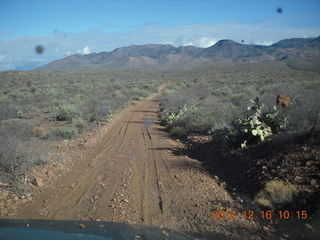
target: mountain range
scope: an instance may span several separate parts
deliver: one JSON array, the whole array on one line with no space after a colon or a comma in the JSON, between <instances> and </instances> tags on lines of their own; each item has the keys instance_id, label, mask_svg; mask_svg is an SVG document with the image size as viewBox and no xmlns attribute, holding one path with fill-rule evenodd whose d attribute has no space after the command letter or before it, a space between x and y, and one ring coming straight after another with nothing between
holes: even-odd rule
<instances>
[{"instance_id":1,"label":"mountain range","mask_svg":"<svg viewBox=\"0 0 320 240\"><path fill-rule=\"evenodd\" d=\"M320 58L320 36L316 38L299 38L285 39L269 46L241 44L231 40L220 40L215 44L207 48L201 48L193 46L183 46L177 47L167 44L157 44L135 45L117 48L110 52L93 53L84 55L76 54L49 63L34 70L37 71L63 71L86 70L101 70L106 69L129 68L161 67L174 66L189 66L214 63L252 62L271 61L280 61L288 59Z\"/></svg>"}]
</instances>

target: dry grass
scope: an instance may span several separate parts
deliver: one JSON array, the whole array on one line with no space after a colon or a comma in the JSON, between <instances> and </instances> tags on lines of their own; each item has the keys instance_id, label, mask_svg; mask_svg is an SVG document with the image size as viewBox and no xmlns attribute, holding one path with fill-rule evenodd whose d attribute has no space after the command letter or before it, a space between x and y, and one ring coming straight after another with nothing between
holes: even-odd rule
<instances>
[{"instance_id":1,"label":"dry grass","mask_svg":"<svg viewBox=\"0 0 320 240\"><path fill-rule=\"evenodd\" d=\"M258 205L265 207L271 208L273 209L283 205L292 203L297 195L300 193L299 189L297 186L290 183L286 183L280 180L272 180L268 182L265 185L264 189L258 193L254 200Z\"/></svg>"}]
</instances>

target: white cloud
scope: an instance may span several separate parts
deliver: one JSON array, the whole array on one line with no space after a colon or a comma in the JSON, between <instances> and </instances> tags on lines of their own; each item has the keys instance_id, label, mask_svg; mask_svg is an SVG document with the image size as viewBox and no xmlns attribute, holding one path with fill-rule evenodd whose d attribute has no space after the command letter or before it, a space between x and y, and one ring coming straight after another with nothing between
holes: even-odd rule
<instances>
[{"instance_id":1,"label":"white cloud","mask_svg":"<svg viewBox=\"0 0 320 240\"><path fill-rule=\"evenodd\" d=\"M196 41L198 46L206 48L211 46L215 44L217 41L217 40L213 38L203 37L201 38Z\"/></svg>"},{"instance_id":2,"label":"white cloud","mask_svg":"<svg viewBox=\"0 0 320 240\"><path fill-rule=\"evenodd\" d=\"M85 54L89 54L90 52L90 48L91 47L87 46L83 48L82 52L83 56Z\"/></svg>"},{"instance_id":3,"label":"white cloud","mask_svg":"<svg viewBox=\"0 0 320 240\"><path fill-rule=\"evenodd\" d=\"M276 42L270 41L263 41L261 42L259 41L254 43L257 45L260 45L269 46L275 43Z\"/></svg>"},{"instance_id":4,"label":"white cloud","mask_svg":"<svg viewBox=\"0 0 320 240\"><path fill-rule=\"evenodd\" d=\"M189 39L183 39L181 45L184 46L192 45L195 46L205 48L209 47L215 44L217 41L216 39L207 37L201 37L199 38L192 38L191 40ZM173 44L176 45L178 44Z\"/></svg>"}]
</instances>

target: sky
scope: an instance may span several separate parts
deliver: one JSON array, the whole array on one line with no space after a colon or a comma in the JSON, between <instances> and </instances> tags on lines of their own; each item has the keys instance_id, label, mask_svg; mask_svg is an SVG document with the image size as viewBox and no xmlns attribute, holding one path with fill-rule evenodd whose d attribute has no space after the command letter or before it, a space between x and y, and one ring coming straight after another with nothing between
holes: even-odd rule
<instances>
[{"instance_id":1,"label":"sky","mask_svg":"<svg viewBox=\"0 0 320 240\"><path fill-rule=\"evenodd\" d=\"M87 1L73 0L0 0L0 71L9 70L29 70L55 60L74 54L87 54L95 52L111 51L116 48L124 46L153 43L177 46L193 45L199 47L208 47L223 39L229 39L246 44L270 45L280 40L295 37L316 37L320 35L320 0L177 0L93 0ZM44 47L43 53L39 54L34 50L38 44ZM283 11L278 11L279 7Z\"/></svg>"}]
</instances>

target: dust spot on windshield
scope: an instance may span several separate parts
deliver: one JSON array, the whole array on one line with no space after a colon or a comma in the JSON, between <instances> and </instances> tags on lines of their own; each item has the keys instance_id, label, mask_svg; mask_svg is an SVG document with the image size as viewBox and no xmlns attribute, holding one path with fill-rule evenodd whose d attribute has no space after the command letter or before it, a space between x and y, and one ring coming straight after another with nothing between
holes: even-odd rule
<instances>
[{"instance_id":1,"label":"dust spot on windshield","mask_svg":"<svg viewBox=\"0 0 320 240\"><path fill-rule=\"evenodd\" d=\"M35 52L38 54L42 54L44 51L44 47L41 45L37 45L35 48Z\"/></svg>"}]
</instances>

